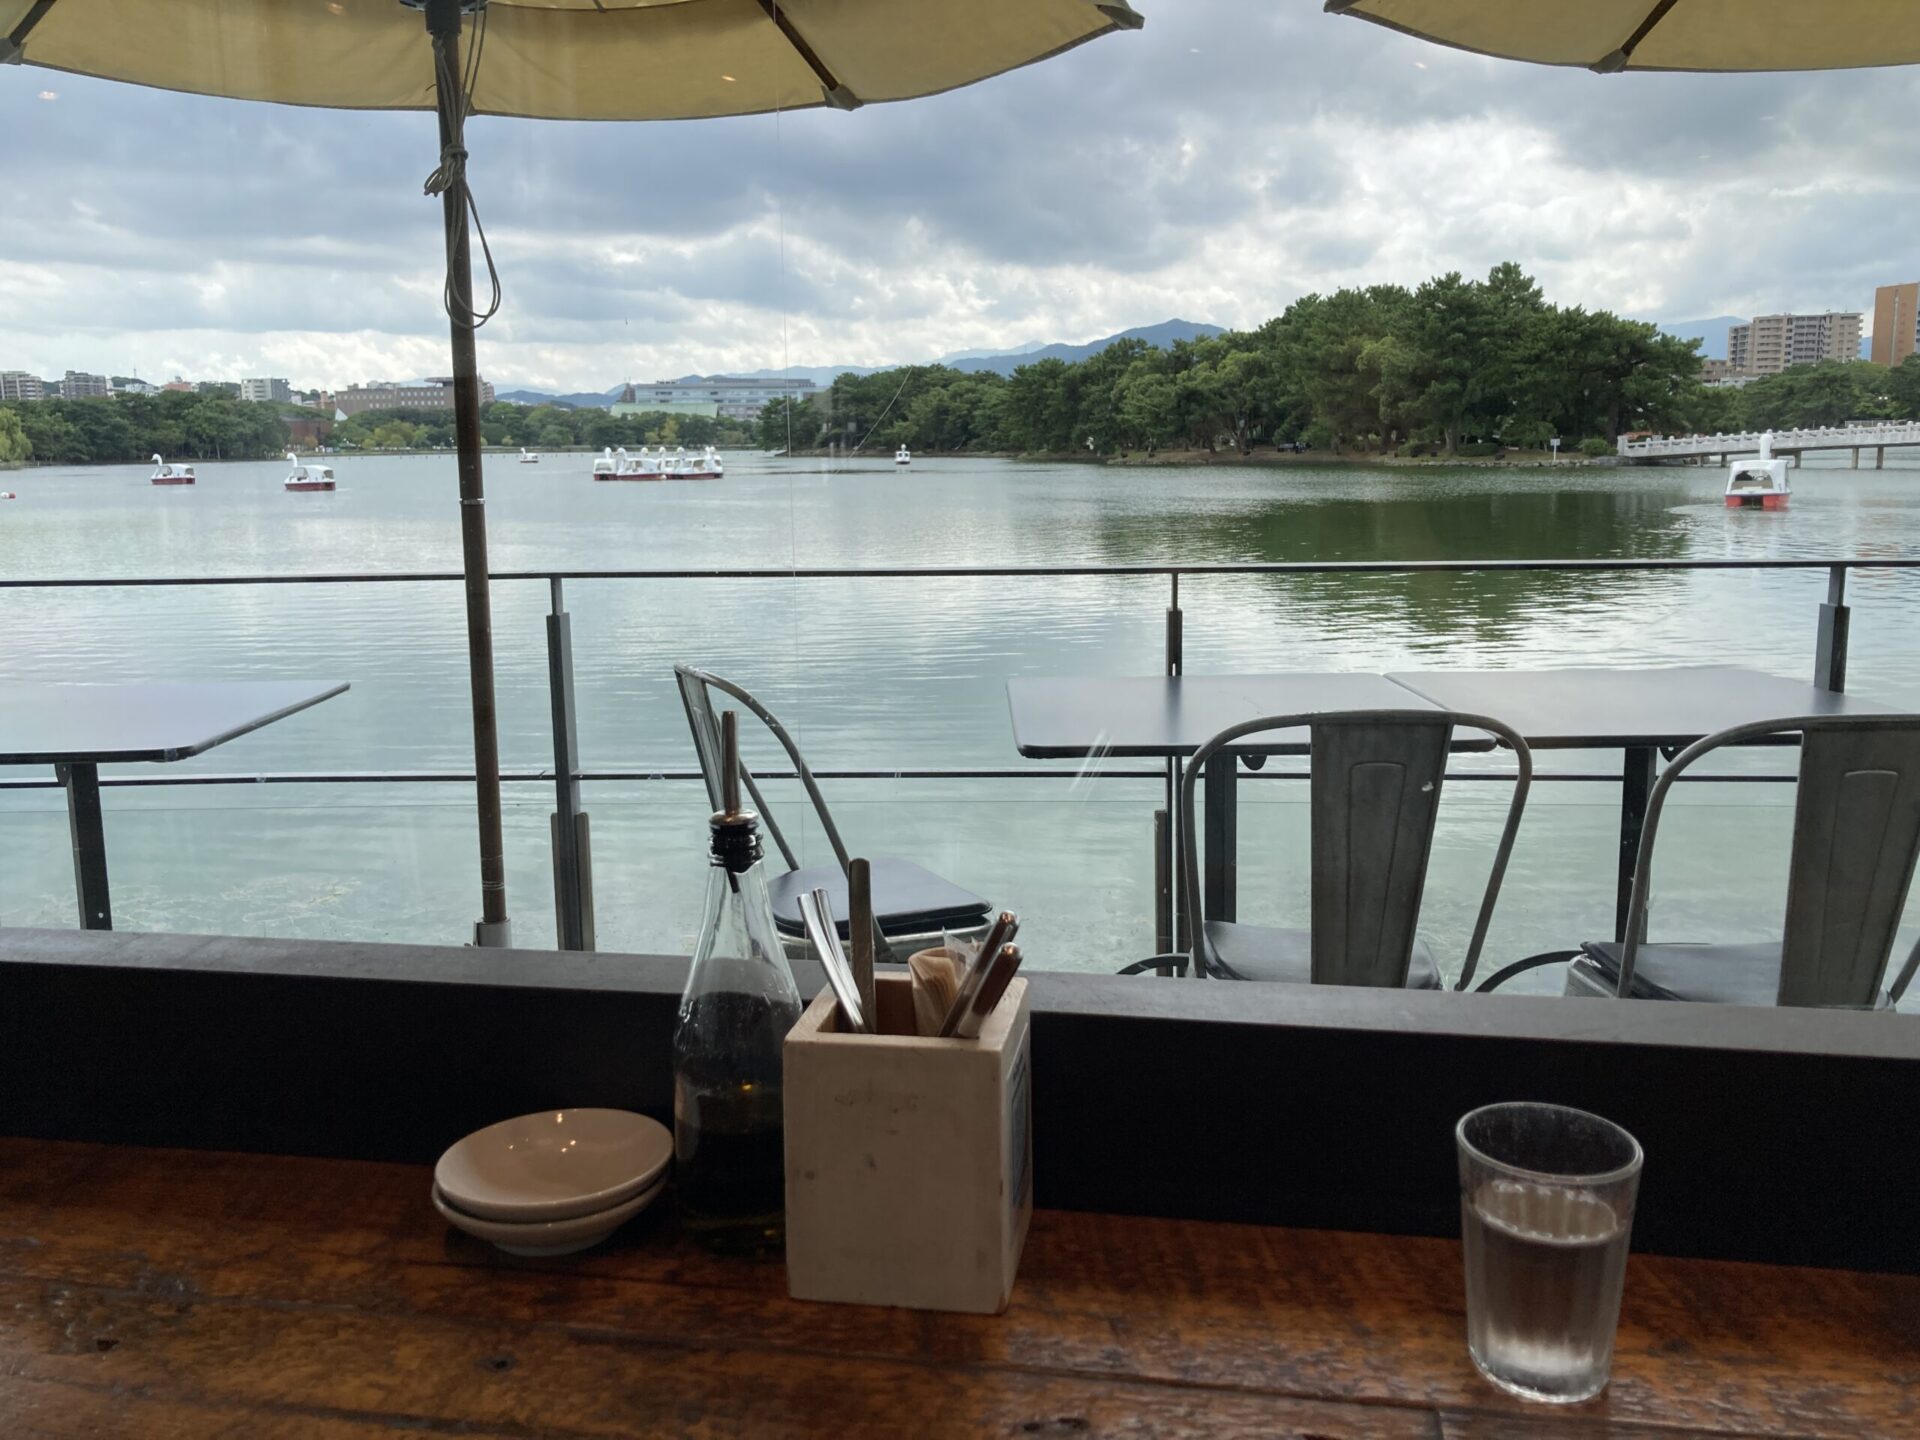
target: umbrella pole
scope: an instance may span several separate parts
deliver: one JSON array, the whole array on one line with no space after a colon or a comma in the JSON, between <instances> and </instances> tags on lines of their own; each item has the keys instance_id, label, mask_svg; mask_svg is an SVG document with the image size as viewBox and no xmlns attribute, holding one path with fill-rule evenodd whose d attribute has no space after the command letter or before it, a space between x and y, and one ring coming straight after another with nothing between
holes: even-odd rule
<instances>
[{"instance_id":1,"label":"umbrella pole","mask_svg":"<svg viewBox=\"0 0 1920 1440\"><path fill-rule=\"evenodd\" d=\"M483 918L475 925L474 944L481 946L509 946L512 942L506 902L501 791L483 476L479 388L473 315L467 199L464 185L449 185L443 192L448 298L475 764ZM436 52L444 51L439 72L459 76L460 0L427 0L426 21ZM444 85L436 86L438 118L443 157L461 131L453 112L463 98Z\"/></svg>"}]
</instances>

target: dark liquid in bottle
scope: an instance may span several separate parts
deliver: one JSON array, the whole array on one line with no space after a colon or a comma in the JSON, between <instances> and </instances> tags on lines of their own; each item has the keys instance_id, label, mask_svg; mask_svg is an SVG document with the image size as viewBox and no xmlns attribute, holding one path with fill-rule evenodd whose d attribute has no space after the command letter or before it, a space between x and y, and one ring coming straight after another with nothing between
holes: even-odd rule
<instances>
[{"instance_id":1,"label":"dark liquid in bottle","mask_svg":"<svg viewBox=\"0 0 1920 1440\"><path fill-rule=\"evenodd\" d=\"M680 1024L675 1047L675 1118L676 1180L683 1220L690 1232L713 1249L734 1253L773 1252L784 1243L784 1166L781 1043L795 1016L759 997L721 994L697 997Z\"/></svg>"}]
</instances>

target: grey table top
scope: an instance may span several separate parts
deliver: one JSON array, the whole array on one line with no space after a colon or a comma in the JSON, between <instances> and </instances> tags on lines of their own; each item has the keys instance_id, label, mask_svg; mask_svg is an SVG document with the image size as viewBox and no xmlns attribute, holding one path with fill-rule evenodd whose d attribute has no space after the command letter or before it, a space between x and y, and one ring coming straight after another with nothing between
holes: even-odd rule
<instances>
[{"instance_id":1,"label":"grey table top","mask_svg":"<svg viewBox=\"0 0 1920 1440\"><path fill-rule=\"evenodd\" d=\"M1618 748L1628 745L1682 745L1731 726L1770 719L1810 715L1898 713L1895 708L1857 695L1823 691L1812 684L1742 667L1696 666L1639 668L1590 667L1534 670L1394 672L1387 677L1448 709L1480 713L1509 723L1535 748Z\"/></svg>"},{"instance_id":2,"label":"grey table top","mask_svg":"<svg viewBox=\"0 0 1920 1440\"><path fill-rule=\"evenodd\" d=\"M241 682L166 682L109 684L0 682L0 764L96 763L179 760L199 753L347 691L348 684L305 681L245 681Z\"/></svg>"},{"instance_id":3,"label":"grey table top","mask_svg":"<svg viewBox=\"0 0 1920 1440\"><path fill-rule=\"evenodd\" d=\"M1234 724L1260 716L1355 709L1436 709L1418 696L1377 674L1336 672L1255 675L1029 677L1010 679L1007 686L1016 747L1022 755L1038 758L1076 758L1095 754L1162 757L1191 754L1212 736ZM1271 753L1306 753L1308 740L1303 730L1296 740L1248 747ZM1486 748L1485 740L1466 748Z\"/></svg>"}]
</instances>

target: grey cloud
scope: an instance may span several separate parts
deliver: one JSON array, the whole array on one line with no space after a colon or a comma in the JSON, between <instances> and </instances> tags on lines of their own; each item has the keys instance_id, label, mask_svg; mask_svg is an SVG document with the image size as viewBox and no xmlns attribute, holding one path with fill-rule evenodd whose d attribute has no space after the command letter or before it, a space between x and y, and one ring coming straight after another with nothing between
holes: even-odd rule
<instances>
[{"instance_id":1,"label":"grey cloud","mask_svg":"<svg viewBox=\"0 0 1920 1440\"><path fill-rule=\"evenodd\" d=\"M1603 77L1489 61L1322 15L1317 5L1214 0L1142 0L1149 25L970 89L912 104L699 122L611 125L477 119L469 129L473 183L503 268L509 310L489 338L501 365L551 368L563 346L598 355L632 329L664 371L697 368L700 353L766 354L785 315L825 360L912 360L980 339L1080 338L1175 313L1251 324L1306 290L1373 278L1413 284L1435 269L1478 271L1505 257L1539 269L1558 298L1626 307L1623 285L1672 314L1803 303L1865 305L1871 282L1906 277L1920 141L1909 124L1920 79L1901 71L1770 77ZM441 334L430 290L439 242L438 207L419 193L436 148L431 117L298 110L176 96L10 66L0 72L0 128L31 140L10 150L0 211L0 256L62 277L0 320L0 367L30 342L41 366L117 367L93 346L197 327L257 335L368 333L411 344ZM1510 174L1511 152L1536 146L1538 173ZM608 377L584 372L557 382L598 386Z\"/></svg>"}]
</instances>

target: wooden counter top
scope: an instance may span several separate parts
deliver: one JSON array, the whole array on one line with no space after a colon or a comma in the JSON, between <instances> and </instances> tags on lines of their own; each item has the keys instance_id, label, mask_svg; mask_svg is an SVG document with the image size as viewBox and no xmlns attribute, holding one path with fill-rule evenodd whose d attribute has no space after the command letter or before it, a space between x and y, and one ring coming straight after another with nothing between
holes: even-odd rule
<instances>
[{"instance_id":1,"label":"wooden counter top","mask_svg":"<svg viewBox=\"0 0 1920 1440\"><path fill-rule=\"evenodd\" d=\"M0 1139L0 1436L194 1437L549 1436L1125 1436L1504 1437L1524 1434L1920 1436L1920 1278L1633 1257L1612 1386L1599 1401L1565 1410L1520 1405L1479 1379L1464 1353L1459 1247L1440 1241L1046 1212L1036 1215L1012 1309L993 1319L791 1303L780 1264L717 1261L681 1242L664 1205L598 1251L560 1261L514 1261L449 1229L431 1208L422 1167Z\"/></svg>"}]
</instances>

